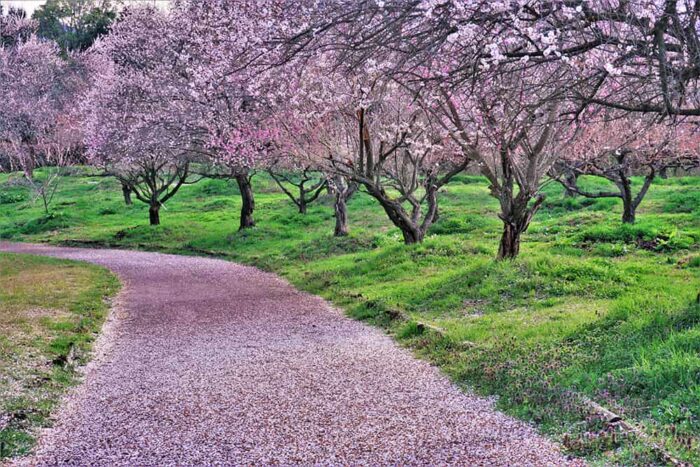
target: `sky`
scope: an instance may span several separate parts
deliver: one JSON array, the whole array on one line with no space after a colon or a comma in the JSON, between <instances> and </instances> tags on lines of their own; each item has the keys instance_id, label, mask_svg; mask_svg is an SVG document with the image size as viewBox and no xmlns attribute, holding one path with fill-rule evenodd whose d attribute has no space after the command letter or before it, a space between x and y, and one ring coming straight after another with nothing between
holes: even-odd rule
<instances>
[{"instance_id":1,"label":"sky","mask_svg":"<svg viewBox=\"0 0 700 467\"><path fill-rule=\"evenodd\" d=\"M0 2L3 6L6 12L9 6L20 7L27 11L28 15L31 16L35 9L47 1L45 0L0 0ZM160 5L167 4L169 0L128 0L124 3L133 3L138 2L149 3L153 4L154 3Z\"/></svg>"}]
</instances>

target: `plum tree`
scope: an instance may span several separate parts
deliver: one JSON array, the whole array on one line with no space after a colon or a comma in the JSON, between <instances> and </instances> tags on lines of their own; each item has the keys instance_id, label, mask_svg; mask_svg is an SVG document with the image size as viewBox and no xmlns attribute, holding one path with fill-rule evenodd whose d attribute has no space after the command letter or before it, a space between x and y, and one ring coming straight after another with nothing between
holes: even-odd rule
<instances>
[{"instance_id":1,"label":"plum tree","mask_svg":"<svg viewBox=\"0 0 700 467\"><path fill-rule=\"evenodd\" d=\"M319 57L315 63L297 67L299 72L295 80L290 81L291 96L282 119L287 130L281 133L288 138L279 145L283 148L292 146L287 152L309 160L332 177L339 176L343 180L338 184L348 186L342 193L353 194L352 184L357 184L378 201L391 221L400 229L405 243L420 243L437 217L439 190L466 167L469 160L465 158L443 130L432 121L432 115L419 105L412 94L397 82L383 79L381 72L370 64L350 70L332 67L336 57ZM345 200L336 198L336 219L344 217ZM343 230L341 221L338 230Z\"/></svg>"},{"instance_id":2,"label":"plum tree","mask_svg":"<svg viewBox=\"0 0 700 467\"><path fill-rule=\"evenodd\" d=\"M591 121L583 125L562 159L562 163L569 171L579 175L587 175L603 178L613 183L615 191L591 191L572 184L567 178L558 177L559 181L569 190L587 198L620 198L623 204L622 223L634 223L636 219L636 211L646 195L654 180L665 171L672 168L690 169L698 166L700 161L697 156L698 136L695 129L686 125L669 126L648 118L633 118L615 113L606 112L606 115L596 114L590 117ZM643 176L643 183L636 191L632 181L632 176Z\"/></svg>"},{"instance_id":3,"label":"plum tree","mask_svg":"<svg viewBox=\"0 0 700 467\"><path fill-rule=\"evenodd\" d=\"M168 15L151 8L136 8L127 11L110 36L98 46L91 56L91 67L93 71L93 85L83 101L84 126L89 162L103 168L120 180L121 184L149 207L149 221L151 225L160 225L160 209L187 181L196 143L190 132L181 131L186 125L179 107L173 104L171 92L176 88L185 65L171 44L178 39L170 27Z\"/></svg>"},{"instance_id":4,"label":"plum tree","mask_svg":"<svg viewBox=\"0 0 700 467\"><path fill-rule=\"evenodd\" d=\"M0 101L0 152L5 158L4 166L11 170L20 170L24 172L26 183L42 201L47 214L56 189L61 167L74 162L82 140L76 102L86 85L86 71L80 56L72 56L62 59L56 44L38 39L34 33L36 24L17 14L0 18L0 93L3 97ZM42 179L34 178L34 170L39 167L51 167Z\"/></svg>"}]
</instances>

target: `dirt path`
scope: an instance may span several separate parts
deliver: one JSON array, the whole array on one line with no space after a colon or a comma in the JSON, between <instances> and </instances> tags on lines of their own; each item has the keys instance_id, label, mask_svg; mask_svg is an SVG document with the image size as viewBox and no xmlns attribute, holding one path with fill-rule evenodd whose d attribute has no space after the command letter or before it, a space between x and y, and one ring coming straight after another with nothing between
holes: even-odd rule
<instances>
[{"instance_id":1,"label":"dirt path","mask_svg":"<svg viewBox=\"0 0 700 467\"><path fill-rule=\"evenodd\" d=\"M116 272L125 285L118 308L106 326L95 361L88 367L84 383L72 393L58 415L56 426L42 437L36 457L27 461L32 465L78 464L103 465L321 464L422 465L561 465L567 462L554 445L536 434L531 428L494 410L490 401L463 393L431 366L412 357L377 330L343 316L319 298L302 293L274 275L224 261L139 252L61 248L0 243L0 250L54 256L98 263Z\"/></svg>"}]
</instances>

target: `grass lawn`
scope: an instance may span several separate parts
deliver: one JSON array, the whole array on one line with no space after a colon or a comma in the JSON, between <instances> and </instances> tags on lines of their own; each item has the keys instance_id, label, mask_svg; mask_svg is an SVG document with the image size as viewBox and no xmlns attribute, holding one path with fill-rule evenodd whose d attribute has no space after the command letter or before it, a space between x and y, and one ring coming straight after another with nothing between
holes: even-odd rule
<instances>
[{"instance_id":1,"label":"grass lawn","mask_svg":"<svg viewBox=\"0 0 700 467\"><path fill-rule=\"evenodd\" d=\"M235 183L213 179L183 188L161 212L162 226L148 227L148 213L145 205L124 206L118 184L113 179L84 177L79 172L62 180L51 215L45 217L41 203L33 203L25 189L0 176L0 239L83 245L98 245L219 256L282 274L298 287L329 299L354 317L386 328L398 341L439 366L459 384L483 394L497 395L500 409L538 424L541 430L561 442L573 454L587 456L591 461L627 464L662 463L659 453L594 416L580 401L582 395L619 414L642 429L666 451L683 460L700 464L700 306L695 302L700 288L700 178L674 178L656 181L638 213L637 225L621 225L621 203L613 199L564 198L558 185L547 186L548 198L525 237L520 258L512 262L494 262L501 228L496 206L482 177L461 175L441 193L440 219L422 245L405 246L377 203L362 192L349 201L351 236L339 240L332 237L334 219L331 199L323 199L302 216L264 175L255 178L257 228L237 233L239 202ZM588 178L581 182L589 187L600 183ZM394 320L397 310L409 319Z\"/></svg>"},{"instance_id":2,"label":"grass lawn","mask_svg":"<svg viewBox=\"0 0 700 467\"><path fill-rule=\"evenodd\" d=\"M104 269L79 263L22 255L0 254L0 459L25 454L32 448L38 428L48 425L51 412L66 388L77 381L75 367L86 362L92 343L104 320L108 307L103 298L110 296L117 290L118 284L115 277Z\"/></svg>"}]
</instances>

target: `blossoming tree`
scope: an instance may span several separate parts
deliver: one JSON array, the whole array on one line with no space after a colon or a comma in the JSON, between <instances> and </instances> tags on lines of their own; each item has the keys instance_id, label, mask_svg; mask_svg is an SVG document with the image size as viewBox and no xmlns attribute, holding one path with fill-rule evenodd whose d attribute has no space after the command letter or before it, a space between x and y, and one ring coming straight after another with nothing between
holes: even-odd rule
<instances>
[{"instance_id":1,"label":"blossoming tree","mask_svg":"<svg viewBox=\"0 0 700 467\"><path fill-rule=\"evenodd\" d=\"M680 110L649 97L660 88L663 101L668 83L693 83L693 67L683 65L681 58L689 53L697 33L695 8L684 8L675 0L653 0L638 2L592 2L436 1L365 1L338 5L333 15L291 39L291 49L336 50L337 63L351 69L375 60L381 64L384 76L403 85L460 147L465 157L477 160L493 194L499 201L504 230L497 257L514 258L519 252L520 238L544 199L539 187L562 152L562 147L579 124L576 120L589 105L619 107L610 96L627 96L630 111L692 116L693 110ZM644 96L645 102L634 100L633 94ZM676 99L684 100L684 93L676 92Z\"/></svg>"},{"instance_id":2,"label":"blossoming tree","mask_svg":"<svg viewBox=\"0 0 700 467\"><path fill-rule=\"evenodd\" d=\"M46 213L56 190L61 168L75 161L76 152L81 145L78 115L75 103L86 83L85 70L80 57L72 55L63 60L55 43L39 40L34 34L34 23L19 16L11 16L0 18L0 100L0 151L7 159L4 165L11 170L20 170L24 172L25 180L36 196L42 200ZM41 179L34 177L34 170L39 167L50 167Z\"/></svg>"},{"instance_id":3,"label":"blossoming tree","mask_svg":"<svg viewBox=\"0 0 700 467\"><path fill-rule=\"evenodd\" d=\"M55 44L39 40L35 35L26 35L26 30L31 30L32 23L18 17L3 18L1 24L3 41L0 47L0 93L3 97L0 101L0 144L4 153L9 154L13 166L23 170L28 179L32 178L34 168L51 159L59 158L63 153L65 132L61 133L61 121L68 99L65 94L73 90L69 88L68 64L61 59Z\"/></svg>"},{"instance_id":4,"label":"blossoming tree","mask_svg":"<svg viewBox=\"0 0 700 467\"><path fill-rule=\"evenodd\" d=\"M152 8L136 8L127 11L109 36L99 45L90 58L95 80L83 103L84 128L90 162L105 169L120 180L138 199L149 206L149 219L151 226L160 224L160 210L188 180L195 142L191 132L187 131L186 107L178 104L174 92L179 90L180 73L187 68L173 44L177 39L177 33L170 26L168 15Z\"/></svg>"},{"instance_id":5,"label":"blossoming tree","mask_svg":"<svg viewBox=\"0 0 700 467\"><path fill-rule=\"evenodd\" d=\"M350 183L359 185L382 206L388 217L401 230L405 244L422 242L431 225L437 220L439 190L466 167L469 160L463 156L444 131L433 124L430 114L419 106L412 95L398 83L383 79L381 72L371 62L364 67L350 69L332 66L337 57L316 56L314 63L303 66L292 86L295 96L289 100L288 113L282 115L289 128L286 133L294 144L303 144L299 154L311 155L316 164L332 177L339 176L343 194L351 193ZM336 219L344 217L344 200L336 198Z\"/></svg>"},{"instance_id":6,"label":"blossoming tree","mask_svg":"<svg viewBox=\"0 0 700 467\"><path fill-rule=\"evenodd\" d=\"M200 171L208 176L235 178L241 195L240 229L254 226L254 201L251 179L255 170L268 168L272 160L272 144L275 129L271 118L277 94L270 70L281 58L275 51L274 38L295 29L294 23L307 9L303 6L293 8L296 14L290 14L292 2L284 0L261 2L254 0L229 1L215 0L206 2L183 2L175 5L169 15L168 31L173 38L169 46L181 67L169 82L170 104L178 107L180 132L188 134L195 145L194 151L200 156Z\"/></svg>"},{"instance_id":7,"label":"blossoming tree","mask_svg":"<svg viewBox=\"0 0 700 467\"><path fill-rule=\"evenodd\" d=\"M565 153L562 162L568 170L578 175L588 175L602 178L612 183L615 189L610 191L602 190L592 191L571 184L569 179L558 177L559 181L571 191L588 198L619 198L623 204L622 223L634 223L636 219L636 212L655 179L669 169L676 168L690 169L699 166L698 151L698 135L696 129L688 125L671 125L646 118L631 118L618 114L593 116L593 121L582 126L576 137ZM635 187L632 176L642 176L643 180L640 186Z\"/></svg>"}]
</instances>

